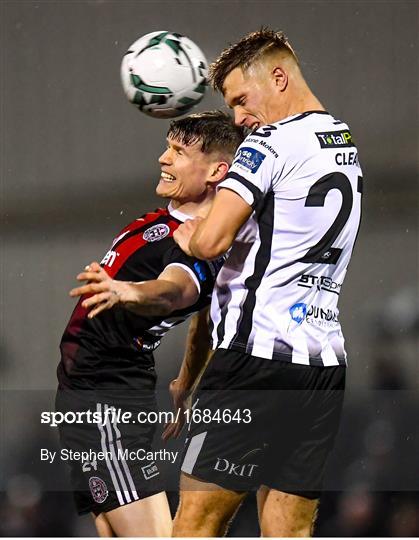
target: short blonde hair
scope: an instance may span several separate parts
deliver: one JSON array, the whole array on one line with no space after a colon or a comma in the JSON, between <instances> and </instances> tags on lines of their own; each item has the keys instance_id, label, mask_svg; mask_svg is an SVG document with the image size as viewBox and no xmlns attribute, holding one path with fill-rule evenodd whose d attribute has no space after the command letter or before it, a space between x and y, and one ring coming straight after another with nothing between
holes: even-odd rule
<instances>
[{"instance_id":1,"label":"short blonde hair","mask_svg":"<svg viewBox=\"0 0 419 540\"><path fill-rule=\"evenodd\" d=\"M209 79L214 89L223 92L223 87L224 81L228 74L235 68L240 67L244 71L259 60L275 51L282 51L291 55L299 65L298 59L285 34L281 31L274 31L264 27L261 30L247 34L238 42L225 49L215 61L210 65L209 74Z\"/></svg>"}]
</instances>

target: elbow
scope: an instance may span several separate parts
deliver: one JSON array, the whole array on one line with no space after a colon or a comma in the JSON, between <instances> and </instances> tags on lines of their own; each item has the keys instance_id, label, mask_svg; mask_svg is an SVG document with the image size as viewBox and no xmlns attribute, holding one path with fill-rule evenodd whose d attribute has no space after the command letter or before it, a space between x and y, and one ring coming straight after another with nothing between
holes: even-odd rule
<instances>
[{"instance_id":1,"label":"elbow","mask_svg":"<svg viewBox=\"0 0 419 540\"><path fill-rule=\"evenodd\" d=\"M161 316L167 316L171 314L175 311L182 309L189 306L191 304L185 302L183 291L180 287L166 292L167 293L160 298L159 306L157 307L158 313L155 313Z\"/></svg>"},{"instance_id":2,"label":"elbow","mask_svg":"<svg viewBox=\"0 0 419 540\"><path fill-rule=\"evenodd\" d=\"M169 315L175 311L184 307L182 301L182 294L180 291L172 292L163 296L156 307L156 315L164 316L164 317Z\"/></svg>"},{"instance_id":3,"label":"elbow","mask_svg":"<svg viewBox=\"0 0 419 540\"><path fill-rule=\"evenodd\" d=\"M162 299L153 305L149 306L147 310L147 315L165 317L169 315L177 309L176 303L168 299Z\"/></svg>"}]
</instances>

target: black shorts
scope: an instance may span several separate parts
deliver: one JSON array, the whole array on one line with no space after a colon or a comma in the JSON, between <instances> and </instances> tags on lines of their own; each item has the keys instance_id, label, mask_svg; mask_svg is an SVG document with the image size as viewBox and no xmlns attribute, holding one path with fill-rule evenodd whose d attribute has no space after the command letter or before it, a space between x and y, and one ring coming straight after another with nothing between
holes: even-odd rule
<instances>
[{"instance_id":1,"label":"black shorts","mask_svg":"<svg viewBox=\"0 0 419 540\"><path fill-rule=\"evenodd\" d=\"M188 436L183 453L182 471L206 482L214 483L229 490L246 491L257 489L262 485L275 489L313 499L320 496L327 457L331 451L338 428L343 399L346 368L342 366L330 367L307 366L265 359L230 350L217 349L201 380L193 400Z\"/></svg>"},{"instance_id":2,"label":"black shorts","mask_svg":"<svg viewBox=\"0 0 419 540\"><path fill-rule=\"evenodd\" d=\"M159 469L152 455L152 444L155 428L154 424L120 423L117 416L124 412L131 412L134 419L140 408L145 412L156 410L155 400L148 398L140 406L130 407L129 400L122 402L105 399L89 401L82 392L58 391L56 399L56 410L65 413L84 413L88 411L98 413L103 421L88 421L85 415L81 423L63 423L59 425L61 448L61 457L70 465L72 486L77 510L79 514L92 512L96 515L153 495L164 490Z\"/></svg>"}]
</instances>

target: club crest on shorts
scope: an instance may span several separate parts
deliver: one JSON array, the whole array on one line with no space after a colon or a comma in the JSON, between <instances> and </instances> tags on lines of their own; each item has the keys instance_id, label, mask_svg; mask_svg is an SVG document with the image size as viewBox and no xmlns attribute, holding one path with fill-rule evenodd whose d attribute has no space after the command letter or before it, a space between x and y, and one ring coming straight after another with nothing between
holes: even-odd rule
<instances>
[{"instance_id":1,"label":"club crest on shorts","mask_svg":"<svg viewBox=\"0 0 419 540\"><path fill-rule=\"evenodd\" d=\"M109 493L106 484L103 480L98 477L89 477L89 487L93 498L96 503L100 504L104 502L107 498Z\"/></svg>"},{"instance_id":2,"label":"club crest on shorts","mask_svg":"<svg viewBox=\"0 0 419 540\"><path fill-rule=\"evenodd\" d=\"M153 242L158 241L164 238L168 235L170 231L170 227L165 224L157 224L147 229L143 234L143 239L148 242Z\"/></svg>"}]
</instances>

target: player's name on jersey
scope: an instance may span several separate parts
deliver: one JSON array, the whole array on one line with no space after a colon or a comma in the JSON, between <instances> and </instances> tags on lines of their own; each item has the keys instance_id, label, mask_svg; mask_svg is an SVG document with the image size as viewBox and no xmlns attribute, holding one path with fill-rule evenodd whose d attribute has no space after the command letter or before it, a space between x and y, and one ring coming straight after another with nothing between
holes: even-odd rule
<instances>
[{"instance_id":1,"label":"player's name on jersey","mask_svg":"<svg viewBox=\"0 0 419 540\"><path fill-rule=\"evenodd\" d=\"M340 152L336 153L335 158L335 160L336 164L340 166L345 165L354 165L358 166L359 164L358 157L358 153L355 151L352 151L348 152Z\"/></svg>"},{"instance_id":2,"label":"player's name on jersey","mask_svg":"<svg viewBox=\"0 0 419 540\"><path fill-rule=\"evenodd\" d=\"M140 461L153 462L157 460L162 461L168 461L173 464L177 459L179 451L170 451L163 449L152 451L148 451L143 448L134 450L120 449L116 449L113 451L96 451L92 450L84 451L76 451L69 449L63 449L59 452L50 450L45 448L40 448L40 461L51 464L58 460L65 461L79 461L82 463L94 463L98 461L107 461L111 460L116 461Z\"/></svg>"}]
</instances>

